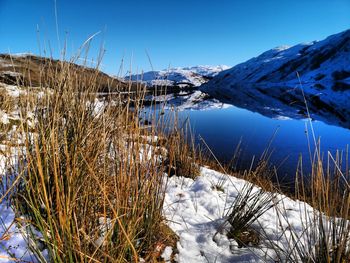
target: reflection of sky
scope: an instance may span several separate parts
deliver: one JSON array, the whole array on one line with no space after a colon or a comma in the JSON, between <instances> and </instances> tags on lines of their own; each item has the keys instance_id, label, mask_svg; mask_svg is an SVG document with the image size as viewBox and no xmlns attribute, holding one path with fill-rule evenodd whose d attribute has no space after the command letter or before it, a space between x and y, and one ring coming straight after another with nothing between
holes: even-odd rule
<instances>
[{"instance_id":1,"label":"reflection of sky","mask_svg":"<svg viewBox=\"0 0 350 263\"><path fill-rule=\"evenodd\" d=\"M305 131L307 124L310 137L310 141L312 141L310 126L309 122L305 120L280 120L267 118L257 113L235 107L231 107L226 109L199 111L184 111L179 114L180 118L190 117L192 129L194 129L197 139L199 134L207 143L218 158L224 161L230 160L239 141L242 137L242 146L241 165L247 165L251 160L253 155L259 158L268 145L271 137L278 128L277 133L272 144L274 151L271 160L274 164L278 165L285 157L290 156L284 164L280 172L294 175L296 170L299 153L302 153L304 164L310 163L309 159L307 139ZM312 122L316 138L321 137L321 151L325 151L346 150L346 145L350 143L350 131L340 127L333 126L320 122Z\"/></svg>"}]
</instances>

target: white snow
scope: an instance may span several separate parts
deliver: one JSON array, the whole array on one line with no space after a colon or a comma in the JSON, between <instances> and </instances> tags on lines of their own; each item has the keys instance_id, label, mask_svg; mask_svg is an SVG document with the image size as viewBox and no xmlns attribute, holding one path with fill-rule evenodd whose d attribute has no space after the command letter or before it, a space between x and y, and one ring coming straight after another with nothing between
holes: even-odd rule
<instances>
[{"instance_id":1,"label":"white snow","mask_svg":"<svg viewBox=\"0 0 350 263\"><path fill-rule=\"evenodd\" d=\"M19 86L13 85L9 85L2 83L0 83L0 88L4 89L7 93L10 96L16 98L18 98L20 95L25 93L26 92L18 87Z\"/></svg>"},{"instance_id":2,"label":"white snow","mask_svg":"<svg viewBox=\"0 0 350 263\"><path fill-rule=\"evenodd\" d=\"M0 111L0 123L5 124L6 124L10 123L8 114L1 110Z\"/></svg>"},{"instance_id":3,"label":"white snow","mask_svg":"<svg viewBox=\"0 0 350 263\"><path fill-rule=\"evenodd\" d=\"M95 246L100 246L104 245L105 240L106 236L112 227L112 222L110 218L101 217L98 219L99 223L99 238L93 242L97 245Z\"/></svg>"},{"instance_id":4,"label":"white snow","mask_svg":"<svg viewBox=\"0 0 350 263\"><path fill-rule=\"evenodd\" d=\"M126 80L130 79L134 81L141 81L145 83L149 86L170 86L179 85L179 86L187 84L195 86L199 86L209 80L207 79L216 76L220 72L229 68L228 66L222 65L218 66L201 66L187 67L181 68L179 67L175 68L171 68L158 71L151 71L133 75L125 78Z\"/></svg>"},{"instance_id":5,"label":"white snow","mask_svg":"<svg viewBox=\"0 0 350 263\"><path fill-rule=\"evenodd\" d=\"M236 241L228 239L225 233L225 215L242 188L247 182L243 180L202 167L200 176L194 180L187 178L174 176L168 179L164 206L163 210L169 226L180 238L177 245L178 253L178 262L257 262L272 262L276 259L274 250L268 246L272 242L287 249L292 235L300 237L303 243L303 231L307 225L306 218L313 217L314 209L302 202L293 200L278 194L272 202L275 206L262 215L253 225L255 230L270 238L269 242L262 240L258 247L238 248ZM215 186L221 184L223 191L215 190ZM286 218L278 217L278 214L283 214ZM256 186L255 191L259 189Z\"/></svg>"},{"instance_id":6,"label":"white snow","mask_svg":"<svg viewBox=\"0 0 350 263\"><path fill-rule=\"evenodd\" d=\"M0 58L0 66L3 67L13 67L13 64L8 63L8 61Z\"/></svg>"},{"instance_id":7,"label":"white snow","mask_svg":"<svg viewBox=\"0 0 350 263\"><path fill-rule=\"evenodd\" d=\"M171 262L171 256L173 252L173 251L172 247L169 246L165 247L165 248L161 256L164 260L166 262Z\"/></svg>"},{"instance_id":8,"label":"white snow","mask_svg":"<svg viewBox=\"0 0 350 263\"><path fill-rule=\"evenodd\" d=\"M0 263L15 262L37 262L34 256L29 250L27 240L28 242L28 237L26 233L26 225L28 225L25 220L21 217L16 216L16 215L8 200L7 196L5 195L6 187L3 186L8 182L5 176L6 170L6 166L9 162L13 162L15 159L15 152L14 154L12 160L6 159L4 155L0 154L0 185L1 183L0 192ZM10 150L3 145L0 145L0 152L3 151Z\"/></svg>"},{"instance_id":9,"label":"white snow","mask_svg":"<svg viewBox=\"0 0 350 263\"><path fill-rule=\"evenodd\" d=\"M25 228L18 227L17 221L21 219L16 218L14 211L11 207L7 207L5 203L0 203L0 263L11 262L37 262L34 256L29 250L27 242L27 238L25 232Z\"/></svg>"}]
</instances>

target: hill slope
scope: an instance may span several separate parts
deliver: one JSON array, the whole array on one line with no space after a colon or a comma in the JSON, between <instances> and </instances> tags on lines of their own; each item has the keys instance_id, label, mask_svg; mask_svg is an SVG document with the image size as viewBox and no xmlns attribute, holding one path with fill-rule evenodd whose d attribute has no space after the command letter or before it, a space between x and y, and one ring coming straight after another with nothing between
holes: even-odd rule
<instances>
[{"instance_id":1,"label":"hill slope","mask_svg":"<svg viewBox=\"0 0 350 263\"><path fill-rule=\"evenodd\" d=\"M272 49L256 57L220 73L206 84L202 85L200 89L221 100L227 102L259 112L270 117L281 115L296 118L304 118L306 113L304 100L301 89L303 89L312 117L330 123L350 128L350 113L349 109L350 89L350 30L330 36L324 40L301 44L291 47L281 47ZM300 77L300 82L298 76L297 71Z\"/></svg>"},{"instance_id":2,"label":"hill slope","mask_svg":"<svg viewBox=\"0 0 350 263\"><path fill-rule=\"evenodd\" d=\"M95 78L99 84L99 91L104 92L111 91L128 90L129 84L118 79L110 76L98 70L80 65L67 61L61 61L29 54L18 55L0 54L0 82L11 85L15 85L19 84L25 86L33 86L35 87L42 86L48 87L52 84L48 82L51 78L49 76L54 74L59 75L58 72L69 69L69 74L73 74L83 83L88 83L93 78Z\"/></svg>"}]
</instances>

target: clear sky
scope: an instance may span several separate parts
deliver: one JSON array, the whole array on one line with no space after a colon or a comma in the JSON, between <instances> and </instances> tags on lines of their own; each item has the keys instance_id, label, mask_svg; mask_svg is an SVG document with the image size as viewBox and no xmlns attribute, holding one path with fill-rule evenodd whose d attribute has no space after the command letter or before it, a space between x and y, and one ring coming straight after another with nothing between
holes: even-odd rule
<instances>
[{"instance_id":1,"label":"clear sky","mask_svg":"<svg viewBox=\"0 0 350 263\"><path fill-rule=\"evenodd\" d=\"M64 39L67 38L68 55L72 55L87 38L98 31L102 32L93 39L90 57L96 57L100 47L104 45L105 52L102 69L116 75L124 57L124 72L131 67L133 72L151 69L148 53L154 69L161 69L178 66L209 65L225 64L233 66L276 46L283 45L292 45L297 43L323 39L327 36L350 28L350 0L214 0L210 1L200 0L155 1L157 0L92 1L56 0L58 35L56 29L55 0L0 0L0 53L31 52L37 54L46 50L48 55L51 46L54 57L59 57L59 51L64 45Z\"/></svg>"}]
</instances>

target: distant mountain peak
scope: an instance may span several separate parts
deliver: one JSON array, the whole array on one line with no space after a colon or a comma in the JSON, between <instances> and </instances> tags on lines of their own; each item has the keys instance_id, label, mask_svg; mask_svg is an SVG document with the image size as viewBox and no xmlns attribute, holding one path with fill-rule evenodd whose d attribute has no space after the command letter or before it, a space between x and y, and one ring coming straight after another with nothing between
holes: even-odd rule
<instances>
[{"instance_id":1,"label":"distant mountain peak","mask_svg":"<svg viewBox=\"0 0 350 263\"><path fill-rule=\"evenodd\" d=\"M202 65L197 66L185 67L177 67L156 71L150 71L139 74L135 74L125 78L127 79L131 78L132 81L140 81L145 83L149 86L175 86L182 85L195 86L193 87L199 86L208 81L215 76L220 72L229 68L229 66L224 65L212 66Z\"/></svg>"}]
</instances>

